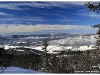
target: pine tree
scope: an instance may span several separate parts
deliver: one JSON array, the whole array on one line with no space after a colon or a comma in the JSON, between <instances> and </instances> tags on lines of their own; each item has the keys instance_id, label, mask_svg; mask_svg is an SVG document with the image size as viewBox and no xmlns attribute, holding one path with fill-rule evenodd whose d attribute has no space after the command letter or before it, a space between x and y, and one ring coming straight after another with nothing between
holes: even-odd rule
<instances>
[{"instance_id":1,"label":"pine tree","mask_svg":"<svg viewBox=\"0 0 100 75\"><path fill-rule=\"evenodd\" d=\"M85 3L85 7L86 5L88 9L89 7L89 10L93 11L98 13L100 10L100 2L99 2L96 4L90 2L86 2L88 3Z\"/></svg>"},{"instance_id":2,"label":"pine tree","mask_svg":"<svg viewBox=\"0 0 100 75\"><path fill-rule=\"evenodd\" d=\"M98 24L91 27L96 28L98 28L98 30L96 34L97 34L97 37L94 37L97 39L95 48L97 49L94 51L95 56L95 60L97 61L94 61L98 63L100 59L100 24ZM88 8L92 11L99 13L100 11L100 2L96 3L96 4L88 2L84 4L86 5L84 6L88 6L86 7Z\"/></svg>"},{"instance_id":3,"label":"pine tree","mask_svg":"<svg viewBox=\"0 0 100 75\"><path fill-rule=\"evenodd\" d=\"M44 50L42 56L42 71L44 72L48 72L48 64L47 51L47 47L48 45L46 40L44 40L43 43L44 49L43 47Z\"/></svg>"},{"instance_id":4,"label":"pine tree","mask_svg":"<svg viewBox=\"0 0 100 75\"><path fill-rule=\"evenodd\" d=\"M100 51L100 24L92 26L94 28L98 28L98 30L96 34L97 34L97 37L94 37L97 39L95 49L96 47L96 57L99 57Z\"/></svg>"}]
</instances>

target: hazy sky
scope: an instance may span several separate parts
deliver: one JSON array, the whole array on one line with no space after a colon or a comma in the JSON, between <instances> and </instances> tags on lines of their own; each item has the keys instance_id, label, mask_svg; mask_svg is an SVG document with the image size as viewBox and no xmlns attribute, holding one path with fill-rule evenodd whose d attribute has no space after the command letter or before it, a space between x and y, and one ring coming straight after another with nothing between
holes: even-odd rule
<instances>
[{"instance_id":1,"label":"hazy sky","mask_svg":"<svg viewBox=\"0 0 100 75\"><path fill-rule=\"evenodd\" d=\"M74 2L62 1L58 2L60 1L53 2L55 1L43 2L45 1L39 2L32 1L30 2L22 2L19 1L15 2L0 2L0 34L9 34L7 33L14 34L22 34L42 33L46 33L63 32L70 33L68 32L77 33L95 33L95 30L89 26L92 26L100 23L100 14L91 11L85 6L83 5L87 2L79 2L73 1Z\"/></svg>"}]
</instances>

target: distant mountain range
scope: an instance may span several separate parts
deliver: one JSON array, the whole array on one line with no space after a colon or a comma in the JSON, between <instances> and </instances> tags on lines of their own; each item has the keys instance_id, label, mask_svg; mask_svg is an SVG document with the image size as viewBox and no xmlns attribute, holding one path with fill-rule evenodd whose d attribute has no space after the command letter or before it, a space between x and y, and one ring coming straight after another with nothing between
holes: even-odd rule
<instances>
[{"instance_id":1,"label":"distant mountain range","mask_svg":"<svg viewBox=\"0 0 100 75\"><path fill-rule=\"evenodd\" d=\"M50 53L64 50L68 51L69 50L80 50L82 51L87 50L91 50L92 48L93 45L94 47L96 40L94 37L97 35L93 34L77 34L61 33L55 34L51 33L53 34L44 34L38 35L40 34L30 35L18 35L4 36L5 37L0 36L0 46L6 49L11 49L18 48L22 47L32 49L38 51L36 50L43 51L43 41L46 40L47 40L48 45L47 49L49 54ZM17 51L19 51L18 49Z\"/></svg>"},{"instance_id":2,"label":"distant mountain range","mask_svg":"<svg viewBox=\"0 0 100 75\"><path fill-rule=\"evenodd\" d=\"M0 36L0 45L5 45L6 44L11 45L15 45L22 46L20 45L24 46L23 45L27 46L34 45L42 45L41 43L45 38L47 41L51 41L58 40L56 41L61 40L68 40L73 39L78 40L80 36L80 39L81 37L80 43L82 39L83 40L84 39L86 39L91 40L89 38L93 37L96 35L94 34L76 34L64 33L52 34L54 33L50 34L41 34L27 35L17 35L3 36L5 37ZM70 40L69 45L71 42ZM85 41L84 45L86 43ZM60 43L62 43L61 41Z\"/></svg>"}]
</instances>

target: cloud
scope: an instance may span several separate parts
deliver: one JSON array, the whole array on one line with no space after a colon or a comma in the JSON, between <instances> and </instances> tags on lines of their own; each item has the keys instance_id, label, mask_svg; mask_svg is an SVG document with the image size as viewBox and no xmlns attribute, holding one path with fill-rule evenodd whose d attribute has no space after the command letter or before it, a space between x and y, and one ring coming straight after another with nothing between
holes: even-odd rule
<instances>
[{"instance_id":1,"label":"cloud","mask_svg":"<svg viewBox=\"0 0 100 75\"><path fill-rule=\"evenodd\" d=\"M100 18L100 15L96 13L90 13L86 15L90 16L88 17L99 18Z\"/></svg>"},{"instance_id":2,"label":"cloud","mask_svg":"<svg viewBox=\"0 0 100 75\"><path fill-rule=\"evenodd\" d=\"M100 14L96 13L92 11L90 11L86 9L82 9L80 10L79 10L75 13L74 14L82 16L84 16L92 18L100 18Z\"/></svg>"},{"instance_id":3,"label":"cloud","mask_svg":"<svg viewBox=\"0 0 100 75\"><path fill-rule=\"evenodd\" d=\"M74 13L77 15L89 17L94 18L100 18L100 14L93 12L89 12L85 11L87 12L82 12Z\"/></svg>"},{"instance_id":4,"label":"cloud","mask_svg":"<svg viewBox=\"0 0 100 75\"><path fill-rule=\"evenodd\" d=\"M0 8L8 9L15 10L28 10L31 8L23 7L24 6L29 6L33 7L42 8L55 7L65 8L69 8L69 6L70 4L75 5L82 5L86 2L71 2L65 1L59 2L61 1L53 2L54 1L50 2L43 1L41 2L34 2L36 1L30 2L31 1L27 2L10 2L0 3Z\"/></svg>"},{"instance_id":5,"label":"cloud","mask_svg":"<svg viewBox=\"0 0 100 75\"><path fill-rule=\"evenodd\" d=\"M22 6L28 6L40 8L45 8L54 6L57 7L65 7L65 3L59 2L13 2L15 3L11 2L13 3L2 3L4 4L0 3L0 8L2 8L14 10L24 10L29 9L31 8L25 8L27 7L22 8Z\"/></svg>"},{"instance_id":6,"label":"cloud","mask_svg":"<svg viewBox=\"0 0 100 75\"><path fill-rule=\"evenodd\" d=\"M81 29L86 30L90 30L94 29L89 26L72 25L58 25L60 24L56 25L47 25L43 24L31 25L21 25L23 24L17 25L11 24L7 25L1 24L0 27L0 34L9 33L23 32L32 32L46 30L68 30L72 29L76 30Z\"/></svg>"},{"instance_id":7,"label":"cloud","mask_svg":"<svg viewBox=\"0 0 100 75\"><path fill-rule=\"evenodd\" d=\"M32 2L32 4L30 3L31 4L27 4L27 5L41 8L49 7L53 7L51 6L56 7L64 8L68 7L68 9L70 4L73 5L83 5L87 2L85 1L79 1L81 2L77 1L72 1L74 2L66 1L61 1L63 2L59 1L57 1L53 2L55 1L47 2L43 1L45 2L40 3L42 2Z\"/></svg>"},{"instance_id":8,"label":"cloud","mask_svg":"<svg viewBox=\"0 0 100 75\"><path fill-rule=\"evenodd\" d=\"M7 16L13 16L11 14L3 13L5 12L0 12L0 15Z\"/></svg>"},{"instance_id":9,"label":"cloud","mask_svg":"<svg viewBox=\"0 0 100 75\"><path fill-rule=\"evenodd\" d=\"M16 2L12 3L14 2L10 3L6 2L4 3L0 3L0 8L8 9L15 10L25 10L30 8L23 7L25 8L20 7L26 5L22 2L19 3L19 2L14 3Z\"/></svg>"},{"instance_id":10,"label":"cloud","mask_svg":"<svg viewBox=\"0 0 100 75\"><path fill-rule=\"evenodd\" d=\"M65 22L68 21L81 21L79 20L68 19L60 19L59 21Z\"/></svg>"},{"instance_id":11,"label":"cloud","mask_svg":"<svg viewBox=\"0 0 100 75\"><path fill-rule=\"evenodd\" d=\"M40 17L23 17L21 18L1 18L0 20L3 21L7 21L5 22L10 21L27 21L25 22L30 21L37 21L41 22L46 20Z\"/></svg>"},{"instance_id":12,"label":"cloud","mask_svg":"<svg viewBox=\"0 0 100 75\"><path fill-rule=\"evenodd\" d=\"M68 2L69 4L78 5L86 5L84 4L88 1L74 1L72 2Z\"/></svg>"},{"instance_id":13,"label":"cloud","mask_svg":"<svg viewBox=\"0 0 100 75\"><path fill-rule=\"evenodd\" d=\"M67 18L65 15L56 13L49 13L52 15L56 17L57 16L64 18Z\"/></svg>"}]
</instances>

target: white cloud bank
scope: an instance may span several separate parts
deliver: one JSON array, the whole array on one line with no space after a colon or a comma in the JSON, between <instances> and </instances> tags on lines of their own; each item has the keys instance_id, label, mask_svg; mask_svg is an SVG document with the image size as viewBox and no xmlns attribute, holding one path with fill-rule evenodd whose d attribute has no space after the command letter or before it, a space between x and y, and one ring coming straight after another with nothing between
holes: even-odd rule
<instances>
[{"instance_id":1,"label":"white cloud bank","mask_svg":"<svg viewBox=\"0 0 100 75\"><path fill-rule=\"evenodd\" d=\"M74 29L79 30L77 29L81 30L79 29L86 30L94 30L92 27L88 26L72 25L47 25L43 24L31 25L12 25L14 24L5 25L1 24L0 27L0 34L10 33L23 32L32 32L46 30L67 30Z\"/></svg>"}]
</instances>

